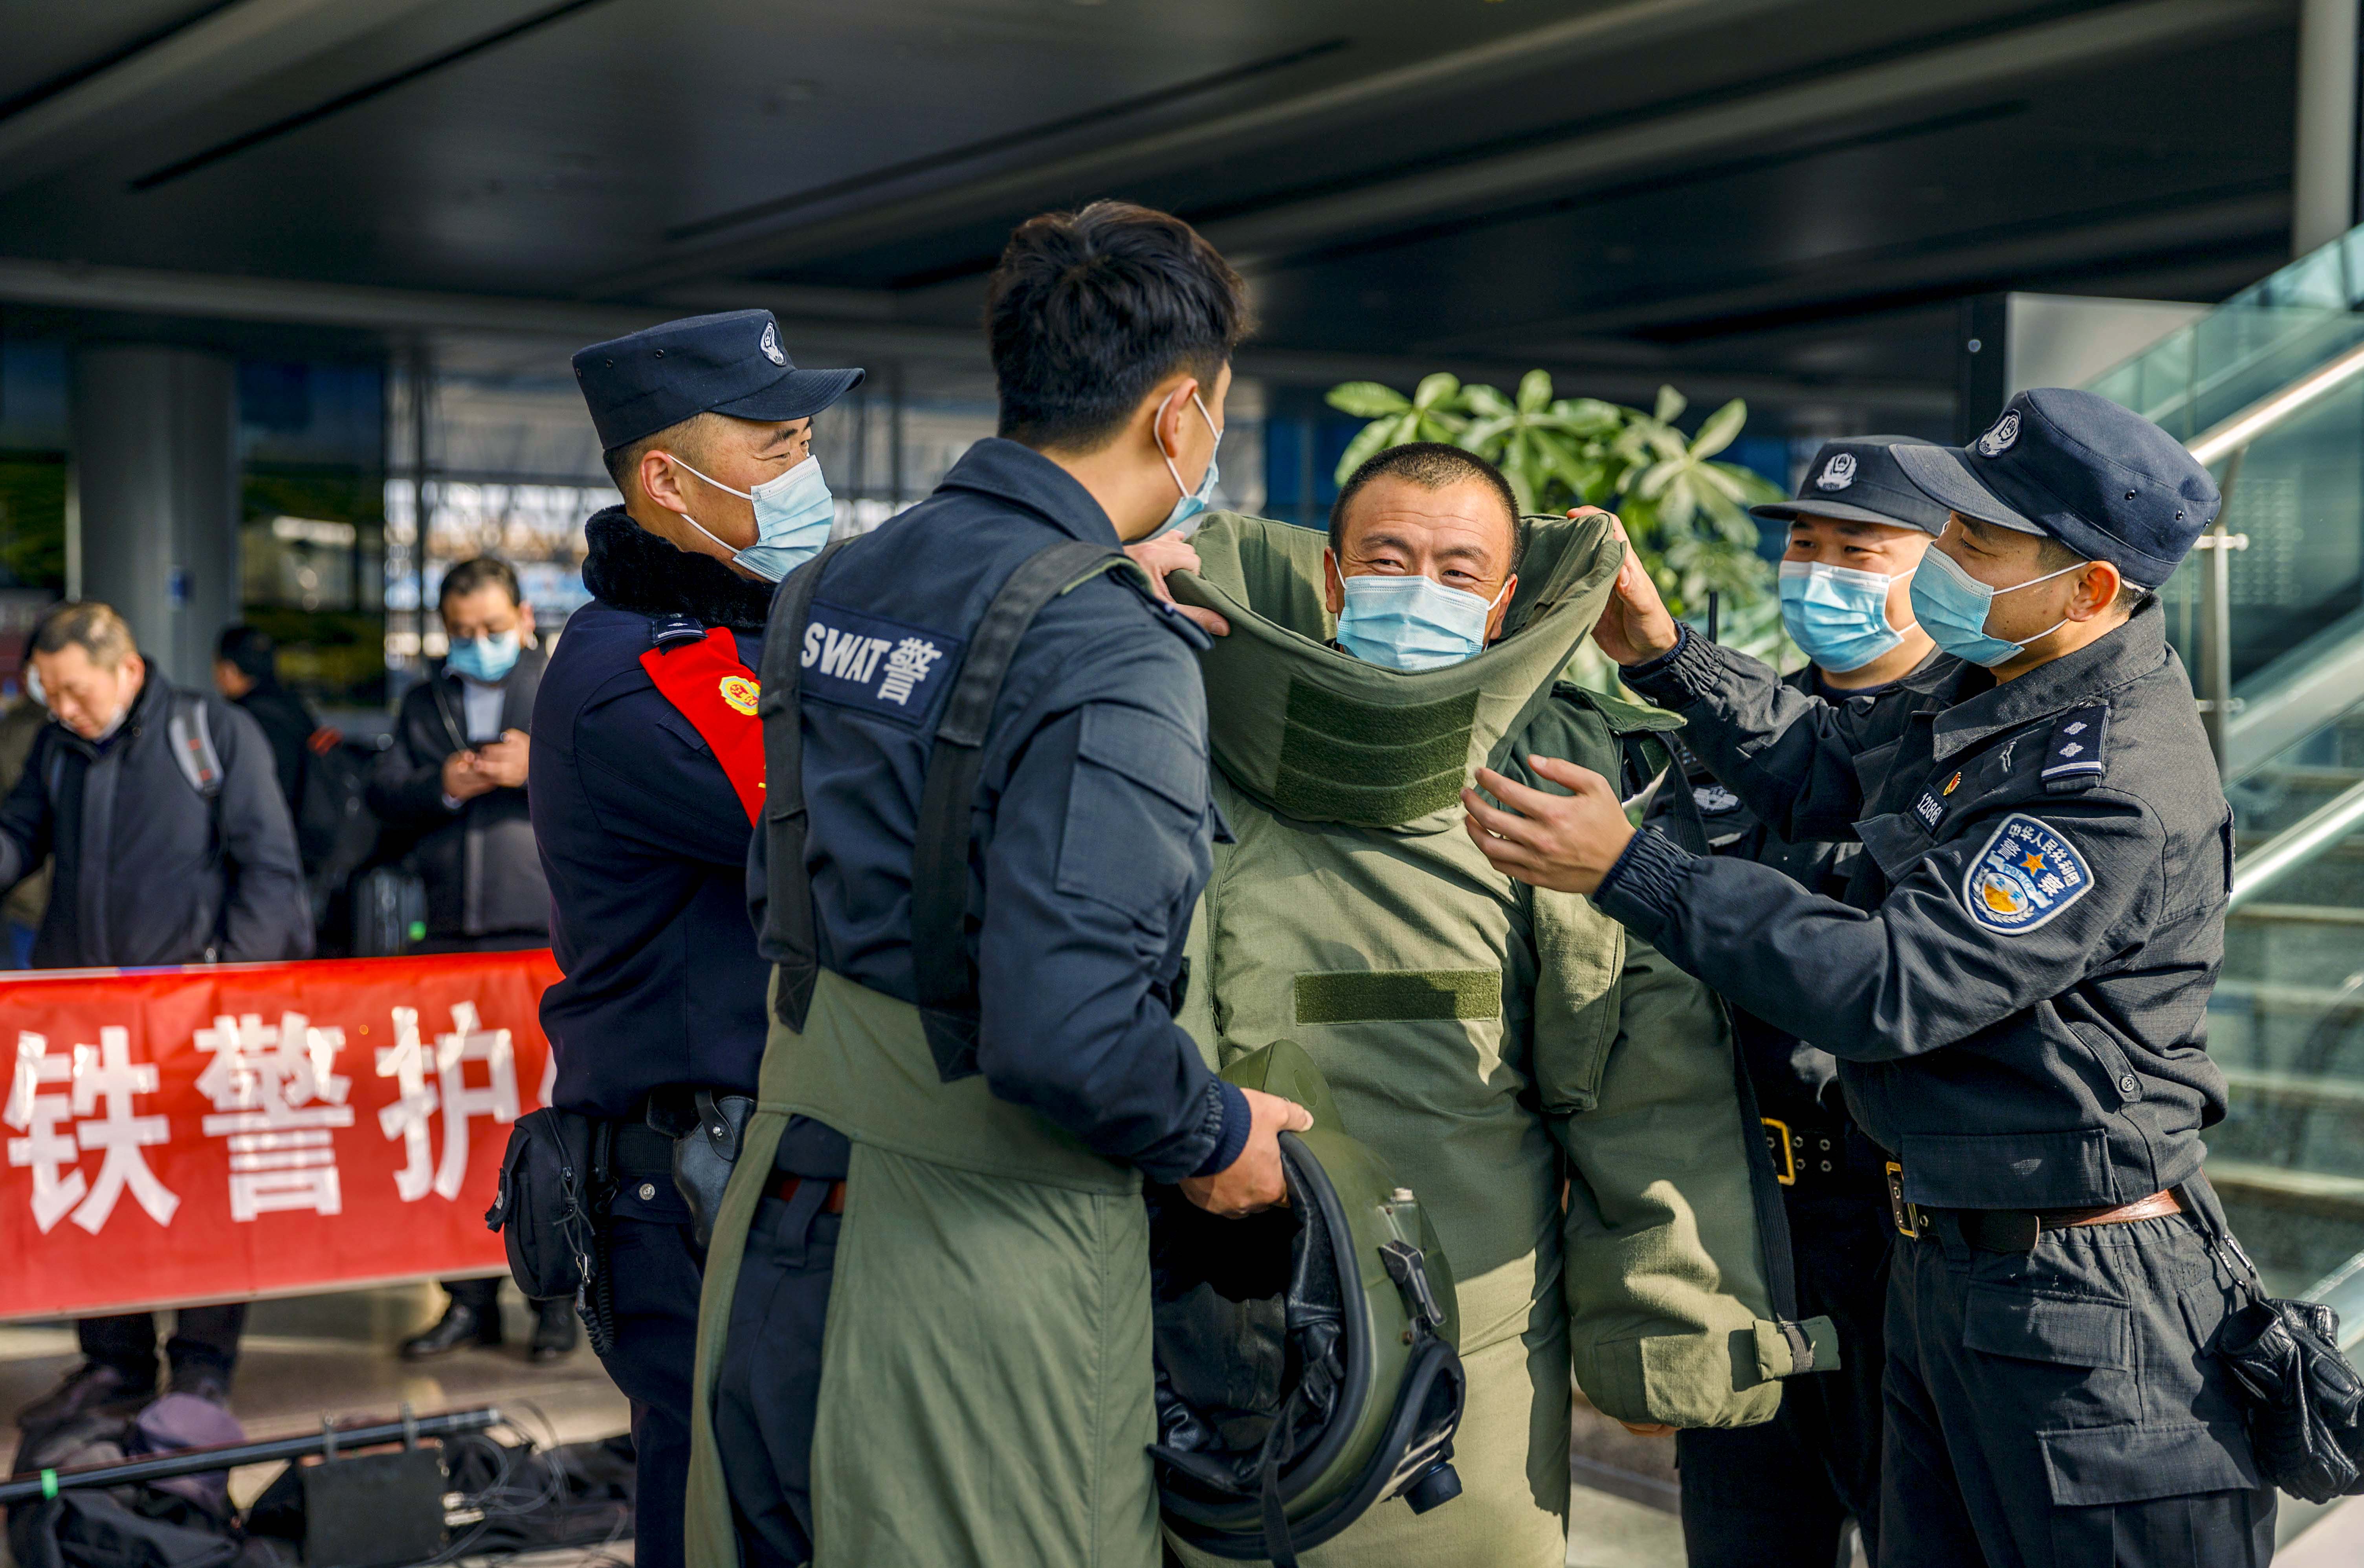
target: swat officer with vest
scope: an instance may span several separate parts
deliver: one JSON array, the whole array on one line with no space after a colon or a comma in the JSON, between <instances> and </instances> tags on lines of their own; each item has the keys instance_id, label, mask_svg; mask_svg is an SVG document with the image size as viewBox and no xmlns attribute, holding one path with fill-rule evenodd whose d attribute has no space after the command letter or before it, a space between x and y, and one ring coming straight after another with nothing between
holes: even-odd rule
<instances>
[{"instance_id":1,"label":"swat officer with vest","mask_svg":"<svg viewBox=\"0 0 2364 1568\"><path fill-rule=\"evenodd\" d=\"M1830 1051L1734 1007L1734 1037L1752 1081L1785 1203L1800 1315L1826 1315L1836 1327L1842 1359L1838 1369L1789 1384L1774 1419L1758 1427L1681 1429L1677 1438L1686 1551L1696 1568L1825 1568L1837 1558L1845 1520L1855 1518L1868 1559L1877 1562L1883 1314L1890 1229L1881 1158L1846 1114ZM1810 662L1783 681L1790 689L1834 706L1868 702L1944 658L1912 613L1909 586L1950 514L1906 478L1891 449L1912 439L1875 436L1827 442L1810 462L1794 500L1755 506L1754 516L1788 532L1778 586L1784 629ZM1653 823L1678 835L1695 825L1712 852L1771 865L1813 891L1842 898L1860 844L1780 838L1678 741L1689 773L1689 796L1664 790Z\"/></svg>"},{"instance_id":2,"label":"swat officer with vest","mask_svg":"<svg viewBox=\"0 0 2364 1568\"><path fill-rule=\"evenodd\" d=\"M928 500L811 563L782 587L766 639L764 701L770 800L757 848L763 952L779 966L761 1090L708 1257L689 1540L701 1566L731 1562L735 1519L748 1562L842 1568L1152 1568L1159 1562L1146 1178L1176 1183L1203 1208L1243 1215L1285 1195L1277 1134L1311 1122L1297 1105L1219 1082L1173 1016L1186 990L1182 945L1220 822L1211 802L1199 629L1154 591L1118 548L1199 513L1213 488L1232 351L1247 325L1240 279L1188 226L1165 213L1107 202L1022 225L991 280L987 317L1002 434L972 446ZM792 1115L843 1136L830 1162Z\"/></svg>"},{"instance_id":3,"label":"swat officer with vest","mask_svg":"<svg viewBox=\"0 0 2364 1568\"><path fill-rule=\"evenodd\" d=\"M1912 582L1916 618L1951 655L1870 705L1832 706L1787 688L1765 665L1679 629L1642 572L1629 569L1596 636L1635 690L1679 710L1715 775L1782 836L1863 842L1844 901L1746 861L1687 854L1654 828L1634 829L1599 775L1553 761L1538 764L1566 797L1480 774L1500 806L1469 795L1470 830L1500 870L1541 885L1582 893L1754 1015L1832 1051L1854 1116L1883 1151L1897 1231L1889 1296L1880 1562L1920 1565L2257 1565L2271 1555L2273 1511L2225 1367L2206 1353L2236 1282L2202 1167L2201 1129L2225 1116L2225 1081L2204 1051L2205 1005L2222 954L2232 826L2183 668L2167 646L2156 592L2221 506L2208 473L2157 426L2096 395L2043 388L2017 397L1970 448L1894 447L1904 473L1951 517Z\"/></svg>"},{"instance_id":4,"label":"swat officer with vest","mask_svg":"<svg viewBox=\"0 0 2364 1568\"><path fill-rule=\"evenodd\" d=\"M573 362L622 503L588 518L585 583L594 599L573 615L543 673L533 708L532 828L552 893L553 950L564 977L545 995L541 1017L557 1058L554 1106L611 1122L604 1271L609 1299L593 1337L608 1372L631 1400L638 1468L636 1552L641 1563L674 1568L683 1561L681 1506L689 1459L688 1409L700 1267L689 1208L673 1178L676 1136L703 1139L700 1105L753 1094L764 1035L764 970L744 912L745 856L764 784L754 685L764 621L776 581L828 539L835 508L811 449L811 420L862 379L862 370L801 370L788 361L769 312L751 310L679 320L580 350Z\"/></svg>"}]
</instances>

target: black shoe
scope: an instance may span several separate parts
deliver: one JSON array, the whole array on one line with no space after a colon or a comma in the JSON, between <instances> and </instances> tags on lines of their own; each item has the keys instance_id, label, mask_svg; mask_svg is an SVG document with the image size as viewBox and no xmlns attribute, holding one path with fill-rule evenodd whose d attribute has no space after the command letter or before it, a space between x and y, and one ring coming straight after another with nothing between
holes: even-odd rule
<instances>
[{"instance_id":1,"label":"black shoe","mask_svg":"<svg viewBox=\"0 0 2364 1568\"><path fill-rule=\"evenodd\" d=\"M475 1307L455 1302L448 1306L442 1317L428 1329L400 1344L399 1354L406 1360L426 1360L468 1345L496 1346L504 1342L498 1307L480 1315Z\"/></svg>"},{"instance_id":2,"label":"black shoe","mask_svg":"<svg viewBox=\"0 0 2364 1568\"><path fill-rule=\"evenodd\" d=\"M192 1395L226 1407L229 1399L229 1377L225 1370L207 1362L191 1361L173 1364L168 1387L172 1394Z\"/></svg>"},{"instance_id":3,"label":"black shoe","mask_svg":"<svg viewBox=\"0 0 2364 1568\"><path fill-rule=\"evenodd\" d=\"M574 1351L578 1340L578 1322L571 1298L560 1297L535 1303L537 1318L529 1351L529 1362L539 1364L555 1361Z\"/></svg>"},{"instance_id":4,"label":"black shoe","mask_svg":"<svg viewBox=\"0 0 2364 1568\"><path fill-rule=\"evenodd\" d=\"M27 1429L53 1425L90 1413L126 1415L146 1405L154 1396L153 1378L143 1382L108 1363L90 1360L68 1374L50 1395L22 1408L17 1415L17 1425Z\"/></svg>"}]
</instances>

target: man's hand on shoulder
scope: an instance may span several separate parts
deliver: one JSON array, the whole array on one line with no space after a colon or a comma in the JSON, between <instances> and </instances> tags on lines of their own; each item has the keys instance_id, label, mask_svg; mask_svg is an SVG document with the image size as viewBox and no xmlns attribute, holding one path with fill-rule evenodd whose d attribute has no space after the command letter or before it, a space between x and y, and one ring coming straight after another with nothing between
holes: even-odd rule
<instances>
[{"instance_id":1,"label":"man's hand on shoulder","mask_svg":"<svg viewBox=\"0 0 2364 1568\"><path fill-rule=\"evenodd\" d=\"M1227 619L1213 610L1175 603L1165 579L1172 571L1197 571L1202 562L1194 547L1179 534L1170 533L1124 547L1125 553L1148 573L1155 595L1212 636L1226 636L1230 629Z\"/></svg>"},{"instance_id":2,"label":"man's hand on shoulder","mask_svg":"<svg viewBox=\"0 0 2364 1568\"><path fill-rule=\"evenodd\" d=\"M1618 518L1595 507L1571 508L1568 517L1608 516L1612 535L1626 546L1611 597L1592 631L1595 641L1611 660L1622 666L1634 666L1671 651L1678 641L1679 630Z\"/></svg>"},{"instance_id":3,"label":"man's hand on shoulder","mask_svg":"<svg viewBox=\"0 0 2364 1568\"><path fill-rule=\"evenodd\" d=\"M1242 1153L1227 1168L1210 1176L1186 1178L1178 1184L1185 1195L1199 1207L1228 1218L1242 1218L1287 1201L1287 1191L1277 1140L1281 1131L1303 1131L1313 1125L1310 1111L1293 1102L1254 1090L1242 1090L1251 1112L1251 1131Z\"/></svg>"}]
</instances>

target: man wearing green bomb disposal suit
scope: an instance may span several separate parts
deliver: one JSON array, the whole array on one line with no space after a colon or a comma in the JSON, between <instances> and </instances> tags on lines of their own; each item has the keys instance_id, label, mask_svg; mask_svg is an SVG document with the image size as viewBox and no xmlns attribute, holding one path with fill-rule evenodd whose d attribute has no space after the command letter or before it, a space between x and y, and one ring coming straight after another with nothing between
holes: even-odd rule
<instances>
[{"instance_id":1,"label":"man wearing green bomb disposal suit","mask_svg":"<svg viewBox=\"0 0 2364 1568\"><path fill-rule=\"evenodd\" d=\"M1454 1446L1464 1495L1422 1516L1390 1500L1299 1560L1313 1568L1557 1568L1567 1557L1571 1373L1597 1407L1633 1426L1734 1428L1771 1418L1785 1377L1835 1363L1828 1322L1790 1322L1786 1243L1767 1162L1713 996L1578 897L1533 891L1491 870L1460 828L1459 789L1477 765L1516 768L1530 752L1581 755L1638 793L1667 762L1668 715L1606 700L1557 679L1608 596L1623 550L1601 518L1522 518L1500 473L1465 450L1423 443L1380 452L1348 480L1333 512L1330 539L1283 524L1219 514L1193 537L1201 570L1171 580L1177 601L1220 613L1230 628L1204 655L1217 802L1237 841L1218 844L1188 943L1192 985L1179 1020L1221 1063L1286 1037L1310 1051L1335 1092L1344 1129L1384 1158L1433 1218L1456 1282L1467 1404Z\"/></svg>"}]
</instances>

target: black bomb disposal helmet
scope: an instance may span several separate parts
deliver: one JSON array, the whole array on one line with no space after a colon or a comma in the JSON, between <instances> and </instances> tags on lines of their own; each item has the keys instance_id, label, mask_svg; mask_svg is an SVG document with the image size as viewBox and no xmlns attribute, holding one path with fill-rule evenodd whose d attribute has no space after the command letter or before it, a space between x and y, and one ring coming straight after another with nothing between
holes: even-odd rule
<instances>
[{"instance_id":1,"label":"black bomb disposal helmet","mask_svg":"<svg viewBox=\"0 0 2364 1568\"><path fill-rule=\"evenodd\" d=\"M1313 1114L1312 1129L1279 1136L1289 1205L1238 1220L1206 1214L1171 1186L1150 1187L1159 1442L1154 1444L1165 1523L1182 1540L1217 1557L1295 1566L1295 1553L1329 1540L1368 1509L1398 1496L1421 1513L1458 1496L1462 1486L1449 1462L1465 1396L1454 1281L1435 1234L1415 1197L1372 1151L1344 1133L1330 1090L1308 1052L1283 1040L1232 1064L1226 1080L1294 1100Z\"/></svg>"}]
</instances>

